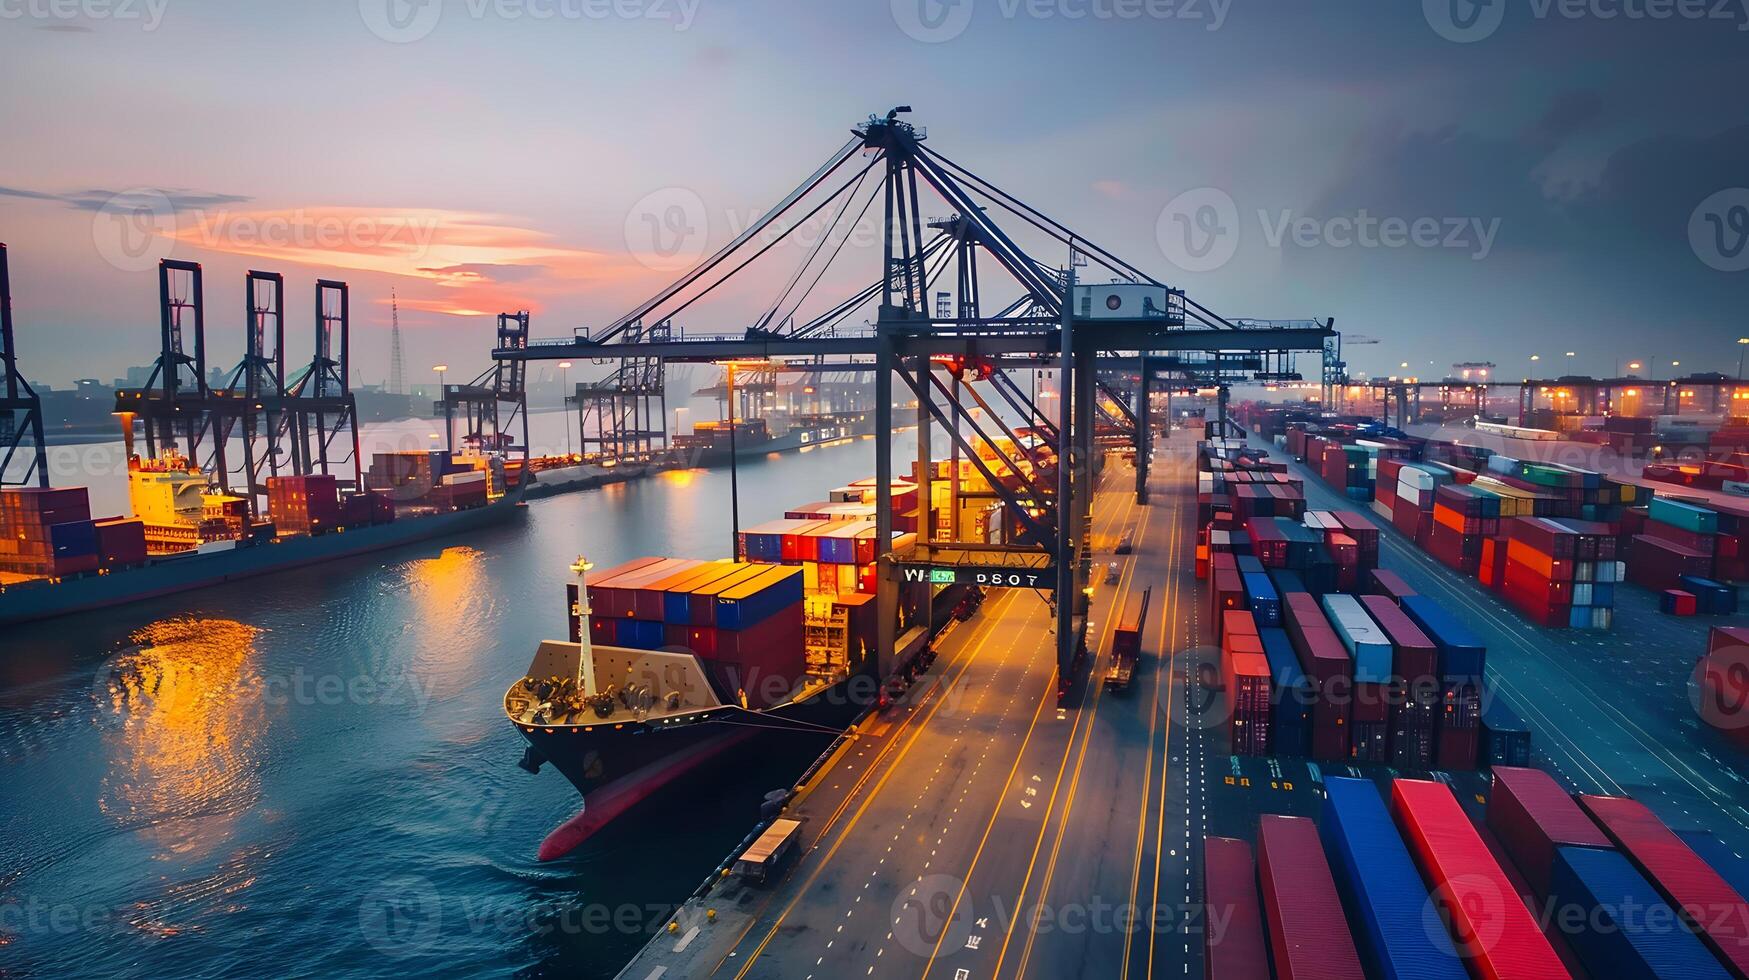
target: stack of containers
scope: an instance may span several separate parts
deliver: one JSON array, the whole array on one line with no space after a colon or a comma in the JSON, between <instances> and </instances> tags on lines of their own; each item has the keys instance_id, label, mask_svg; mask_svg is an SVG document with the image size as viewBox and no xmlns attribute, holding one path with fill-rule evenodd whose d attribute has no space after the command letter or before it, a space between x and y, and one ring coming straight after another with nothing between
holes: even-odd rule
<instances>
[{"instance_id":1,"label":"stack of containers","mask_svg":"<svg viewBox=\"0 0 1749 980\"><path fill-rule=\"evenodd\" d=\"M1694 597L1696 612L1703 615L1731 615L1737 613L1738 597L1736 589L1710 578L1689 574L1679 578L1680 590Z\"/></svg>"},{"instance_id":2,"label":"stack of containers","mask_svg":"<svg viewBox=\"0 0 1749 980\"><path fill-rule=\"evenodd\" d=\"M1379 625L1392 644L1392 660L1395 686L1388 713L1389 759L1393 766L1405 769L1429 769L1434 765L1436 738L1443 707L1437 647L1391 598L1380 594L1360 597L1360 603Z\"/></svg>"},{"instance_id":3,"label":"stack of containers","mask_svg":"<svg viewBox=\"0 0 1749 980\"><path fill-rule=\"evenodd\" d=\"M1735 977L1749 976L1749 903L1643 804L1625 797L1579 796L1579 802L1612 841L1729 969Z\"/></svg>"},{"instance_id":4,"label":"stack of containers","mask_svg":"<svg viewBox=\"0 0 1749 980\"><path fill-rule=\"evenodd\" d=\"M109 569L128 567L145 563L148 555L143 520L115 517L94 521L94 527L98 551L99 567Z\"/></svg>"},{"instance_id":5,"label":"stack of containers","mask_svg":"<svg viewBox=\"0 0 1749 980\"><path fill-rule=\"evenodd\" d=\"M1207 837L1203 841L1204 857L1205 908L1221 916L1227 924L1223 929L1203 929L1205 976L1210 980L1269 980L1270 973L1251 848L1247 842L1233 838Z\"/></svg>"},{"instance_id":6,"label":"stack of containers","mask_svg":"<svg viewBox=\"0 0 1749 980\"><path fill-rule=\"evenodd\" d=\"M1237 567L1236 556L1229 552L1219 552L1211 555L1210 621L1214 624L1218 640L1223 621L1222 614L1226 611L1244 608L1245 590L1243 578Z\"/></svg>"},{"instance_id":7,"label":"stack of containers","mask_svg":"<svg viewBox=\"0 0 1749 980\"><path fill-rule=\"evenodd\" d=\"M1264 913L1277 976L1285 977L1361 978L1365 976L1321 844L1317 824L1308 818L1273 815L1261 816L1258 834L1258 879L1262 889Z\"/></svg>"},{"instance_id":8,"label":"stack of containers","mask_svg":"<svg viewBox=\"0 0 1749 980\"><path fill-rule=\"evenodd\" d=\"M1232 753L1239 755L1263 755L1269 752L1271 709L1271 671L1255 621L1249 612L1236 610L1225 613L1221 648L1224 680L1229 703L1229 734Z\"/></svg>"},{"instance_id":9,"label":"stack of containers","mask_svg":"<svg viewBox=\"0 0 1749 980\"><path fill-rule=\"evenodd\" d=\"M671 646L692 651L724 695L762 709L784 698L804 674L802 569L791 566L655 558L621 566L589 583L592 642L649 651Z\"/></svg>"},{"instance_id":10,"label":"stack of containers","mask_svg":"<svg viewBox=\"0 0 1749 980\"><path fill-rule=\"evenodd\" d=\"M1355 935L1368 976L1390 978L1418 977L1427 980L1467 980L1465 969L1444 929L1428 928L1425 916L1429 895L1378 791L1370 780L1334 777L1325 780L1326 795L1320 829L1333 868L1336 886L1357 925Z\"/></svg>"},{"instance_id":11,"label":"stack of containers","mask_svg":"<svg viewBox=\"0 0 1749 980\"><path fill-rule=\"evenodd\" d=\"M1476 575L1480 564L1483 540L1498 533L1499 517L1499 498L1469 486L1452 483L1437 487L1431 521L1423 545L1428 552L1447 566L1472 576Z\"/></svg>"},{"instance_id":12,"label":"stack of containers","mask_svg":"<svg viewBox=\"0 0 1749 980\"><path fill-rule=\"evenodd\" d=\"M1388 722L1390 685L1393 678L1393 645L1354 595L1332 593L1324 596L1321 605L1334 631L1348 653L1352 661L1350 723L1350 759L1362 762L1385 762L1389 760Z\"/></svg>"},{"instance_id":13,"label":"stack of containers","mask_svg":"<svg viewBox=\"0 0 1749 980\"><path fill-rule=\"evenodd\" d=\"M1481 761L1489 766L1529 766L1531 758L1531 731L1529 725L1498 696L1488 698L1482 712L1481 725L1482 744Z\"/></svg>"},{"instance_id":14,"label":"stack of containers","mask_svg":"<svg viewBox=\"0 0 1749 980\"><path fill-rule=\"evenodd\" d=\"M1391 807L1394 818L1425 880L1433 885L1432 902L1453 931L1459 955L1467 961L1474 976L1489 977L1562 978L1570 976L1512 884L1446 785L1439 782L1399 779L1392 782Z\"/></svg>"},{"instance_id":15,"label":"stack of containers","mask_svg":"<svg viewBox=\"0 0 1749 980\"><path fill-rule=\"evenodd\" d=\"M280 534L315 534L324 532L341 524L341 516L337 480L332 474L302 475L270 477L266 480L269 502L269 514Z\"/></svg>"},{"instance_id":16,"label":"stack of containers","mask_svg":"<svg viewBox=\"0 0 1749 980\"><path fill-rule=\"evenodd\" d=\"M1246 597L1246 607L1254 617L1257 627L1278 627L1281 623L1281 608L1279 596L1260 562L1254 556L1238 556L1236 560L1242 578Z\"/></svg>"},{"instance_id":17,"label":"stack of containers","mask_svg":"<svg viewBox=\"0 0 1749 980\"><path fill-rule=\"evenodd\" d=\"M1630 580L1655 592L1680 588L1683 576L1710 577L1713 572L1719 516L1715 511L1662 497L1653 497L1640 533L1632 537L1628 563Z\"/></svg>"},{"instance_id":18,"label":"stack of containers","mask_svg":"<svg viewBox=\"0 0 1749 980\"><path fill-rule=\"evenodd\" d=\"M1486 807L1486 823L1537 897L1547 899L1557 849L1563 847L1611 848L1608 838L1565 790L1546 772L1531 768L1500 766L1493 768L1493 788Z\"/></svg>"},{"instance_id":19,"label":"stack of containers","mask_svg":"<svg viewBox=\"0 0 1749 980\"><path fill-rule=\"evenodd\" d=\"M1480 747L1481 688L1485 663L1485 647L1478 637L1438 603L1422 595L1403 597L1400 607L1438 650L1441 711L1435 753L1438 769L1474 769L1477 763Z\"/></svg>"},{"instance_id":20,"label":"stack of containers","mask_svg":"<svg viewBox=\"0 0 1749 980\"><path fill-rule=\"evenodd\" d=\"M1438 487L1454 482L1449 472L1424 464L1403 464L1398 471L1398 481L1392 511L1392 524L1401 533L1419 542L1425 541L1424 526L1430 524Z\"/></svg>"},{"instance_id":21,"label":"stack of containers","mask_svg":"<svg viewBox=\"0 0 1749 980\"><path fill-rule=\"evenodd\" d=\"M1521 517L1505 521L1505 543L1500 591L1533 622L1549 627L1608 628L1612 623L1614 587L1625 571L1616 560L1617 541L1605 525L1582 522L1564 522L1549 518Z\"/></svg>"},{"instance_id":22,"label":"stack of containers","mask_svg":"<svg viewBox=\"0 0 1749 980\"><path fill-rule=\"evenodd\" d=\"M1259 628L1259 635L1271 673L1271 699L1270 752L1279 756L1307 756L1311 755L1312 708L1315 701L1315 692L1304 673L1287 632L1280 628Z\"/></svg>"},{"instance_id":23,"label":"stack of containers","mask_svg":"<svg viewBox=\"0 0 1749 980\"><path fill-rule=\"evenodd\" d=\"M59 577L96 570L102 562L97 530L91 518L87 490L82 487L48 489L12 487L0 489L0 571L32 577Z\"/></svg>"},{"instance_id":24,"label":"stack of containers","mask_svg":"<svg viewBox=\"0 0 1749 980\"><path fill-rule=\"evenodd\" d=\"M1324 761L1346 762L1349 758L1348 712L1353 660L1327 619L1317 600L1307 592L1284 593L1283 603L1288 632L1314 695L1312 712L1311 757Z\"/></svg>"}]
</instances>

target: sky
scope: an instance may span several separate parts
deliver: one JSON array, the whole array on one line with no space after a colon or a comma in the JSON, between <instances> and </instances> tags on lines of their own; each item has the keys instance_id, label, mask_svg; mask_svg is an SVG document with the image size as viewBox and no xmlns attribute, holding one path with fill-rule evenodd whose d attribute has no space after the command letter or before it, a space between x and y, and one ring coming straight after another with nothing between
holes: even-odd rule
<instances>
[{"instance_id":1,"label":"sky","mask_svg":"<svg viewBox=\"0 0 1749 980\"><path fill-rule=\"evenodd\" d=\"M846 141L851 125L905 103L932 147L1226 317L1335 318L1355 371L1436 375L1455 362L1495 361L1502 375L1608 372L1650 360L1643 374L1736 369L1749 310L1749 0L1344 0L1320 4L1263 0L320 0L275 4L197 0L0 0L0 240L9 245L18 355L28 377L58 387L85 376L108 380L157 354L157 259L167 256L203 264L211 364L241 357L245 271L279 271L288 278L288 358L308 360L315 278L350 283L357 381L386 379L391 293L399 306L410 383L448 363L452 378L485 366L496 312L528 308L537 338L610 323L767 210ZM740 331L770 303L807 245L790 245L676 322L690 332ZM837 267L810 299L817 308L861 284ZM867 235L847 242L845 267L877 258Z\"/></svg>"}]
</instances>

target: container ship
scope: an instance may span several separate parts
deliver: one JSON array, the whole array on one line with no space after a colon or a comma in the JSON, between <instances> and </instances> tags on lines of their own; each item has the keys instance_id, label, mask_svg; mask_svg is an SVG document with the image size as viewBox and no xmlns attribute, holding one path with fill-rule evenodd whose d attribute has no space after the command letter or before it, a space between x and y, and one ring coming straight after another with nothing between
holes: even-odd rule
<instances>
[{"instance_id":1,"label":"container ship","mask_svg":"<svg viewBox=\"0 0 1749 980\"><path fill-rule=\"evenodd\" d=\"M774 728L834 738L880 696L874 650L877 623L875 481L866 479L829 492L829 499L798 505L776 520L741 531L736 558L711 561L645 557L593 575L587 562L577 561L569 588L569 640L541 642L526 673L505 693L505 714L529 744L520 765L534 773L549 761L585 796L585 810L550 834L539 849L542 861L560 857L637 803L731 748ZM923 583L899 587L899 663L921 650L969 587ZM1005 525L971 464L964 462L958 500L945 471L931 489L931 514L938 523L955 507L962 526L983 537L1000 537ZM896 513L891 552L904 555L917 545L918 483L901 479L889 487Z\"/></svg>"},{"instance_id":2,"label":"container ship","mask_svg":"<svg viewBox=\"0 0 1749 980\"><path fill-rule=\"evenodd\" d=\"M489 452L377 453L362 489L345 489L332 474L269 477L267 520L251 521L247 499L215 490L200 469L173 451L154 459L130 458L129 493L134 516L93 519L85 487L0 489L0 624L13 624L128 603L389 548L499 523L520 513L524 485L521 463Z\"/></svg>"},{"instance_id":3,"label":"container ship","mask_svg":"<svg viewBox=\"0 0 1749 980\"><path fill-rule=\"evenodd\" d=\"M873 432L873 412L855 413L789 415L776 422L760 417L702 421L694 424L692 433L677 434L672 441L675 455L691 466L709 466L726 464L731 456L745 458L827 444Z\"/></svg>"}]
</instances>

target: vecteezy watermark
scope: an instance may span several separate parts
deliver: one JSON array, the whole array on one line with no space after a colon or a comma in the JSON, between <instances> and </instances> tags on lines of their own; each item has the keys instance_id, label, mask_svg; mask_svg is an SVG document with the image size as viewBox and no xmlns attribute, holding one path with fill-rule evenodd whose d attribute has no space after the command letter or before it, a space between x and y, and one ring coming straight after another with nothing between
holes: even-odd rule
<instances>
[{"instance_id":1,"label":"vecteezy watermark","mask_svg":"<svg viewBox=\"0 0 1749 980\"><path fill-rule=\"evenodd\" d=\"M1208 31L1218 31L1225 23L1234 0L994 0L1001 19L1012 21L1018 19L1077 21L1181 21L1199 23ZM895 25L910 38L925 43L942 43L959 37L971 24L976 0L889 0Z\"/></svg>"},{"instance_id":2,"label":"vecteezy watermark","mask_svg":"<svg viewBox=\"0 0 1749 980\"><path fill-rule=\"evenodd\" d=\"M1477 262L1490 256L1501 226L1500 218L1415 216L1379 216L1363 208L1353 213L1320 218L1299 214L1289 208L1275 211L1260 208L1255 215L1262 241L1267 248L1393 250L1411 248L1428 250L1441 249L1463 252ZM1156 224L1157 241L1166 258L1188 273L1218 270L1234 257L1241 241L1243 220L1233 197L1218 188L1204 187L1178 194L1162 209Z\"/></svg>"},{"instance_id":3,"label":"vecteezy watermark","mask_svg":"<svg viewBox=\"0 0 1749 980\"><path fill-rule=\"evenodd\" d=\"M417 259L427 253L440 229L440 219L430 212L390 213L357 209L258 211L178 207L170 192L153 188L136 188L113 194L93 213L92 240L100 256L117 269L129 272L147 271L172 254L178 242L208 249L259 254L298 251L391 252Z\"/></svg>"},{"instance_id":4,"label":"vecteezy watermark","mask_svg":"<svg viewBox=\"0 0 1749 980\"><path fill-rule=\"evenodd\" d=\"M112 195L92 215L92 241L99 255L112 266L124 272L147 272L172 253L177 224L176 207L167 194L155 188L134 188Z\"/></svg>"},{"instance_id":5,"label":"vecteezy watermark","mask_svg":"<svg viewBox=\"0 0 1749 980\"><path fill-rule=\"evenodd\" d=\"M703 0L448 0L359 0L360 17L371 33L385 41L401 44L422 40L435 30L448 7L471 20L531 21L539 23L621 20L640 20L669 23L676 32L688 30L695 20Z\"/></svg>"},{"instance_id":6,"label":"vecteezy watermark","mask_svg":"<svg viewBox=\"0 0 1749 980\"><path fill-rule=\"evenodd\" d=\"M368 894L359 906L359 928L367 943L376 951L392 958L404 958L427 950L440 932L442 919L441 901L436 889L428 879L414 876L403 876L384 880Z\"/></svg>"},{"instance_id":7,"label":"vecteezy watermark","mask_svg":"<svg viewBox=\"0 0 1749 980\"><path fill-rule=\"evenodd\" d=\"M690 267L703 257L709 238L709 219L704 201L696 192L684 187L666 187L652 192L639 199L627 213L624 223L624 239L629 252L643 265L657 271L672 271Z\"/></svg>"},{"instance_id":8,"label":"vecteezy watermark","mask_svg":"<svg viewBox=\"0 0 1749 980\"><path fill-rule=\"evenodd\" d=\"M1729 22L1739 31L1749 31L1749 0L1523 0L1523 4L1532 19L1539 21L1592 19L1603 21L1655 22L1676 20ZM1426 21L1439 36L1454 43L1474 43L1491 37L1504 23L1512 0L1422 0L1423 11Z\"/></svg>"},{"instance_id":9,"label":"vecteezy watermark","mask_svg":"<svg viewBox=\"0 0 1749 980\"><path fill-rule=\"evenodd\" d=\"M75 27L81 22L113 22L138 26L142 32L155 31L161 24L170 0L0 0L0 20L29 20L45 22L45 26Z\"/></svg>"},{"instance_id":10,"label":"vecteezy watermark","mask_svg":"<svg viewBox=\"0 0 1749 980\"><path fill-rule=\"evenodd\" d=\"M1709 267L1722 272L1739 272L1749 269L1749 188L1733 187L1714 193L1700 203L1691 214L1688 224L1688 236L1691 247L1699 259Z\"/></svg>"}]
</instances>

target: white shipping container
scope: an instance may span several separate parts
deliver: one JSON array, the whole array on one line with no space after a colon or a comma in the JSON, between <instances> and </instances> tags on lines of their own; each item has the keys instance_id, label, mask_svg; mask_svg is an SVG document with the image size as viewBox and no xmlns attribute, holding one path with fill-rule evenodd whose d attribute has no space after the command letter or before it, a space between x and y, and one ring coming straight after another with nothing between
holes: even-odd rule
<instances>
[{"instance_id":1,"label":"white shipping container","mask_svg":"<svg viewBox=\"0 0 1749 980\"><path fill-rule=\"evenodd\" d=\"M1363 683L1384 683L1392 678L1393 647L1389 639L1353 595L1332 593L1324 596L1321 603L1337 634L1354 659L1354 680Z\"/></svg>"}]
</instances>

